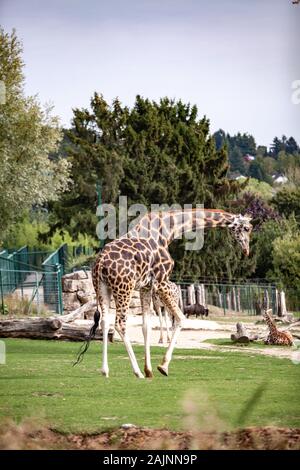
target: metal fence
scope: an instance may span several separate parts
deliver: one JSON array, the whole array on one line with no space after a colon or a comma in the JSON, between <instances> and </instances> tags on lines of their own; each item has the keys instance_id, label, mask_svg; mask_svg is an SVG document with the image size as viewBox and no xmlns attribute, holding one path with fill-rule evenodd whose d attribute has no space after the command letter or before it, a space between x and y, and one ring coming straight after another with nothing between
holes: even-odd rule
<instances>
[{"instance_id":1,"label":"metal fence","mask_svg":"<svg viewBox=\"0 0 300 470\"><path fill-rule=\"evenodd\" d=\"M68 255L68 248L66 243L59 248L48 256L42 263L43 275L43 279L44 301L47 305L55 304L57 313L63 313L62 287L62 277L65 272L67 263Z\"/></svg>"},{"instance_id":2,"label":"metal fence","mask_svg":"<svg viewBox=\"0 0 300 470\"><path fill-rule=\"evenodd\" d=\"M63 312L62 291L62 276L65 272L67 261L68 251L66 243L53 252L31 251L25 246L16 251L8 250L1 250L0 255L0 307L4 313L7 296L15 295L16 297L29 300L29 303L35 304L39 309L43 306L48 309L61 314Z\"/></svg>"},{"instance_id":3,"label":"metal fence","mask_svg":"<svg viewBox=\"0 0 300 470\"><path fill-rule=\"evenodd\" d=\"M215 312L224 315L228 314L257 315L261 314L262 305L264 293L267 289L270 301L270 308L272 308L274 314L278 314L278 300L276 303L276 286L267 284L227 284L217 282L213 283L207 282L197 283L179 282L181 289L183 301L184 305L195 303L216 307Z\"/></svg>"}]
</instances>

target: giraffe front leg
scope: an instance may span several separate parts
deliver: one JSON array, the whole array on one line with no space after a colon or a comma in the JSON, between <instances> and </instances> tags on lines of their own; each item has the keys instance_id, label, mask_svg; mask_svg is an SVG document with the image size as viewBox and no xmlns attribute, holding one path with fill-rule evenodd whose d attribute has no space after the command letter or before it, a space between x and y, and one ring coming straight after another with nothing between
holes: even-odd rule
<instances>
[{"instance_id":1,"label":"giraffe front leg","mask_svg":"<svg viewBox=\"0 0 300 470\"><path fill-rule=\"evenodd\" d=\"M167 337L167 341L169 344L171 340L170 335L169 326L168 321L170 317L169 313L168 313L165 308L165 321L166 327Z\"/></svg>"},{"instance_id":2,"label":"giraffe front leg","mask_svg":"<svg viewBox=\"0 0 300 470\"><path fill-rule=\"evenodd\" d=\"M163 320L162 316L161 307L160 308L159 306L158 311L160 326L160 337L158 342L159 344L163 344Z\"/></svg>"},{"instance_id":3,"label":"giraffe front leg","mask_svg":"<svg viewBox=\"0 0 300 470\"><path fill-rule=\"evenodd\" d=\"M117 308L117 312L116 317L115 328L118 333L123 341L128 354L133 371L136 377L140 378L144 378L144 376L141 371L138 364L127 332L126 331L126 315L127 311L125 312L121 310L118 310L118 306Z\"/></svg>"},{"instance_id":4,"label":"giraffe front leg","mask_svg":"<svg viewBox=\"0 0 300 470\"><path fill-rule=\"evenodd\" d=\"M109 306L111 294L110 290L104 283L100 282L98 290L98 302L100 306L102 315L101 318L101 324L100 322L102 333L103 338L102 357L102 363L101 372L104 377L109 377L108 354L108 344L109 322Z\"/></svg>"}]
</instances>

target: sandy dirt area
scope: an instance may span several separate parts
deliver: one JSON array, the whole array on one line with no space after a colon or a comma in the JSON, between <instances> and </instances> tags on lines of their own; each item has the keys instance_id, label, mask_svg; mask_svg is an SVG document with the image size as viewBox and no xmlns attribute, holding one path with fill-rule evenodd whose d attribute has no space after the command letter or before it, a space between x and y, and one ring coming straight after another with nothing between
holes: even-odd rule
<instances>
[{"instance_id":1,"label":"sandy dirt area","mask_svg":"<svg viewBox=\"0 0 300 470\"><path fill-rule=\"evenodd\" d=\"M210 320L190 319L186 319L177 342L177 347L185 349L197 349L216 350L222 352L227 350L255 354L261 354L292 359L295 355L295 348L277 347L270 347L264 346L260 347L242 346L223 346L215 345L204 342L204 340L222 338L230 338L231 333L236 333L236 321L228 322L224 323ZM142 315L132 315L127 317L127 330L132 343L142 345L144 344L142 329ZM158 317L152 315L151 322L152 326L151 337L151 345L167 347L166 336L166 331L164 328L164 344L159 343L160 332L159 321ZM250 333L259 335L259 337L266 337L268 333L268 328L264 325L257 325L254 323L248 323L244 323ZM110 323L113 328L114 325L114 315L110 314ZM115 332L115 340L119 340L119 336ZM284 330L287 326L281 326L279 329ZM77 320L78 324L87 321Z\"/></svg>"},{"instance_id":2,"label":"sandy dirt area","mask_svg":"<svg viewBox=\"0 0 300 470\"><path fill-rule=\"evenodd\" d=\"M156 429L142 428L133 426L127 429L123 426L98 434L89 435L85 434L63 434L51 429L34 425L29 420L18 425L14 423L8 423L0 429L0 449L12 450L31 449L62 449L91 450L140 449L154 450L167 449L180 450L195 449L210 450L215 449L280 450L300 449L300 429L269 427L250 427L233 431L222 432L188 431L173 431L165 429Z\"/></svg>"}]
</instances>

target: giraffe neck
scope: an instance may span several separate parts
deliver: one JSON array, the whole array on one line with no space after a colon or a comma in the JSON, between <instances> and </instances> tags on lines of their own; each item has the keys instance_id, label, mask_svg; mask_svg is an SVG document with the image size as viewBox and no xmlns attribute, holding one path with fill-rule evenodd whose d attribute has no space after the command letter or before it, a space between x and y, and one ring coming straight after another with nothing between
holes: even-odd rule
<instances>
[{"instance_id":1,"label":"giraffe neck","mask_svg":"<svg viewBox=\"0 0 300 470\"><path fill-rule=\"evenodd\" d=\"M234 219L234 215L227 212L221 210L205 209L190 209L192 210L174 212L171 217L173 217L173 221L171 220L170 228L169 233L167 237L167 242L169 243L175 238L181 235L189 232L207 228L224 227L228 226Z\"/></svg>"},{"instance_id":2,"label":"giraffe neck","mask_svg":"<svg viewBox=\"0 0 300 470\"><path fill-rule=\"evenodd\" d=\"M277 331L278 331L273 319L272 318L270 314L267 310L264 310L264 315L266 322L267 326L268 326L271 333L277 333Z\"/></svg>"},{"instance_id":3,"label":"giraffe neck","mask_svg":"<svg viewBox=\"0 0 300 470\"><path fill-rule=\"evenodd\" d=\"M140 221L127 235L134 236L140 236L148 239L158 237L164 243L170 244L175 239L186 233L206 228L225 227L233 222L235 215L229 213L221 210L209 209L192 209L188 210L178 210L146 214Z\"/></svg>"}]
</instances>

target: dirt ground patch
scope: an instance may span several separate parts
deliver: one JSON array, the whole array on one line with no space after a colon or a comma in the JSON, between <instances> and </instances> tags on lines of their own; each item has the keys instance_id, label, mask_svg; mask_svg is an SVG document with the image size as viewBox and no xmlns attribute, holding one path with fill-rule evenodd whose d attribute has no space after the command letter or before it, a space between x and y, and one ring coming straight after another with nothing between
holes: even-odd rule
<instances>
[{"instance_id":1,"label":"dirt ground patch","mask_svg":"<svg viewBox=\"0 0 300 470\"><path fill-rule=\"evenodd\" d=\"M300 429L269 427L251 427L235 431L219 433L215 432L177 432L164 429L155 429L132 427L125 429L123 427L94 435L68 434L62 434L50 429L37 427L28 422L20 425L10 424L2 427L0 435L0 449L63 449L86 450L113 450L120 449L124 450L135 449L158 450L165 449L170 450L207 449L272 450L300 450Z\"/></svg>"}]
</instances>

